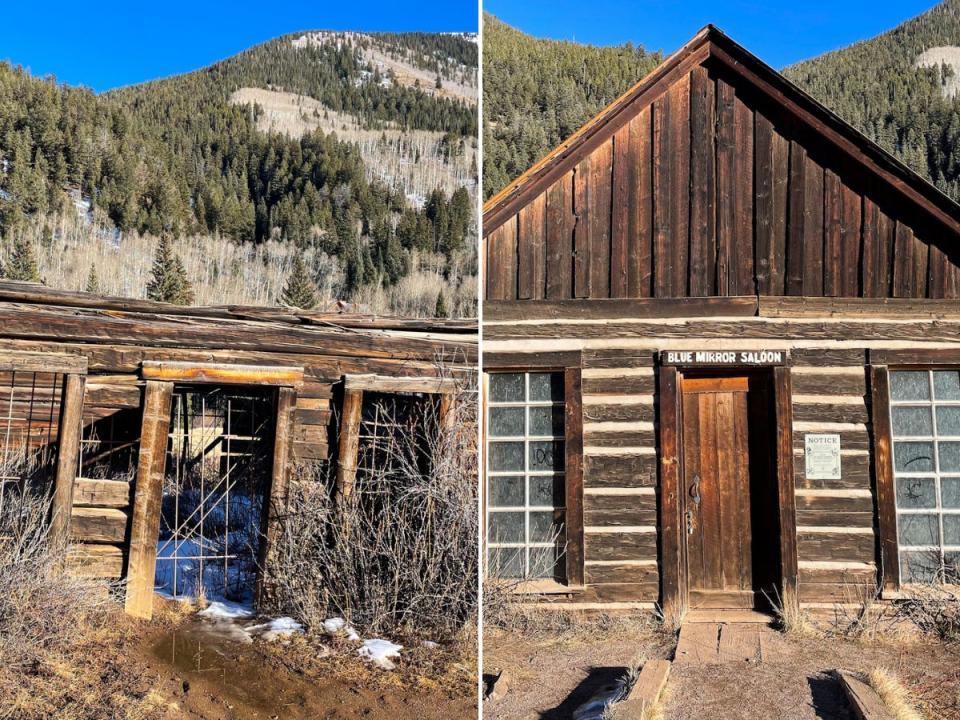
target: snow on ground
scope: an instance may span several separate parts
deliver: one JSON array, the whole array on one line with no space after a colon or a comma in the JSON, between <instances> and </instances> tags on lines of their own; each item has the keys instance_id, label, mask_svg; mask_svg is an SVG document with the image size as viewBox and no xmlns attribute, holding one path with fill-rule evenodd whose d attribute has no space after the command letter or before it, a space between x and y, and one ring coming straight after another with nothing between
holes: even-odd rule
<instances>
[{"instance_id":1,"label":"snow on ground","mask_svg":"<svg viewBox=\"0 0 960 720\"><path fill-rule=\"evenodd\" d=\"M253 616L253 612L248 604L225 601L213 601L205 608L197 613L200 616L212 619L231 619L248 618Z\"/></svg>"},{"instance_id":2,"label":"snow on ground","mask_svg":"<svg viewBox=\"0 0 960 720\"><path fill-rule=\"evenodd\" d=\"M960 91L960 47L954 46L932 47L921 54L915 59L915 67L939 68L943 63L953 68L953 76L947 79L941 88L942 95L948 98L957 96Z\"/></svg>"},{"instance_id":3,"label":"snow on ground","mask_svg":"<svg viewBox=\"0 0 960 720\"><path fill-rule=\"evenodd\" d=\"M383 639L369 639L364 641L362 647L358 649L358 654L365 659L386 670L393 670L395 665L390 658L400 658L400 650L404 647Z\"/></svg>"},{"instance_id":4,"label":"snow on ground","mask_svg":"<svg viewBox=\"0 0 960 720\"><path fill-rule=\"evenodd\" d=\"M345 636L348 641L358 641L360 638L356 631L341 617L334 617L326 620L322 624L325 632L331 636L337 636L341 635Z\"/></svg>"},{"instance_id":5,"label":"snow on ground","mask_svg":"<svg viewBox=\"0 0 960 720\"><path fill-rule=\"evenodd\" d=\"M303 632L303 626L292 618L288 617L280 617L272 620L266 623L252 626L246 628L246 632L252 635L257 635L262 639L269 642L289 637Z\"/></svg>"}]
</instances>

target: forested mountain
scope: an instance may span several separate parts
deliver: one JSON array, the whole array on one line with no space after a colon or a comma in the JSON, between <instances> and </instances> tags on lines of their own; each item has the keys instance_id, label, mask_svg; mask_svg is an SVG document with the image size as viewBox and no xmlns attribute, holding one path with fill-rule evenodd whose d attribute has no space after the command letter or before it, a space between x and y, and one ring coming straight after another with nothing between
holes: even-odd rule
<instances>
[{"instance_id":1,"label":"forested mountain","mask_svg":"<svg viewBox=\"0 0 960 720\"><path fill-rule=\"evenodd\" d=\"M62 224L49 219L77 206L121 247L129 235L178 238L209 236L240 244L280 242L335 266L311 269L318 275L334 273L333 294L350 298L367 285L391 286L416 269L416 255L437 255L470 274L475 182L466 172L434 173L436 184L415 196L408 190L408 178L374 172L354 137L340 136L347 126L383 134L379 158L415 134L421 146L433 148L439 164L462 164L466 148L475 148L477 45L473 37L456 34L373 34L314 32L282 36L203 70L100 94L33 77L22 68L0 63L0 260L10 254L18 236L43 237L53 246ZM317 121L292 132L274 132L263 124L264 107L237 101L236 93L254 87L311 102Z\"/></svg>"},{"instance_id":2,"label":"forested mountain","mask_svg":"<svg viewBox=\"0 0 960 720\"><path fill-rule=\"evenodd\" d=\"M954 83L960 67L949 63L960 63L960 0L947 0L929 11L877 37L787 68L785 74L817 99L921 174L930 179L954 199L960 199L960 99L956 96Z\"/></svg>"},{"instance_id":3,"label":"forested mountain","mask_svg":"<svg viewBox=\"0 0 960 720\"><path fill-rule=\"evenodd\" d=\"M960 195L960 0L949 0L877 37L784 69L785 76L957 200ZM592 115L650 71L660 57L629 46L605 48L531 38L488 15L484 18L485 197L491 196L576 129Z\"/></svg>"},{"instance_id":4,"label":"forested mountain","mask_svg":"<svg viewBox=\"0 0 960 720\"><path fill-rule=\"evenodd\" d=\"M569 42L534 38L506 25L489 14L484 14L484 89L484 197L490 197L655 67L662 59L659 53L649 54L641 47L626 45L615 47L598 47Z\"/></svg>"}]
</instances>

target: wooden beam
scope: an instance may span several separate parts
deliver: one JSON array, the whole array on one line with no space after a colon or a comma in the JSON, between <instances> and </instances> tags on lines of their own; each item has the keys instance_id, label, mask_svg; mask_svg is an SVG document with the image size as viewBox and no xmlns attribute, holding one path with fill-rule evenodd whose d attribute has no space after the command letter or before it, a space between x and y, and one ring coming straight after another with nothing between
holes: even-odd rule
<instances>
[{"instance_id":1,"label":"wooden beam","mask_svg":"<svg viewBox=\"0 0 960 720\"><path fill-rule=\"evenodd\" d=\"M79 459L85 377L78 374L67 374L62 400L59 430L59 443L50 532L50 537L54 548L65 549L70 537L70 524L73 507L73 497Z\"/></svg>"},{"instance_id":2,"label":"wooden beam","mask_svg":"<svg viewBox=\"0 0 960 720\"><path fill-rule=\"evenodd\" d=\"M359 429L363 399L363 390L357 389L345 389L342 410L337 462L336 491L338 503L344 501L352 495L356 475L359 444Z\"/></svg>"},{"instance_id":3,"label":"wooden beam","mask_svg":"<svg viewBox=\"0 0 960 720\"><path fill-rule=\"evenodd\" d=\"M414 392L432 394L448 394L457 392L457 381L452 378L422 377L394 377L372 374L353 374L344 376L344 389L353 390L393 393L394 392Z\"/></svg>"},{"instance_id":4,"label":"wooden beam","mask_svg":"<svg viewBox=\"0 0 960 720\"><path fill-rule=\"evenodd\" d=\"M143 379L170 382L232 384L264 386L298 386L303 383L304 368L300 367L192 363L187 362L145 361L141 364Z\"/></svg>"},{"instance_id":5,"label":"wooden beam","mask_svg":"<svg viewBox=\"0 0 960 720\"><path fill-rule=\"evenodd\" d=\"M564 369L565 428L566 540L565 556L566 560L566 578L568 586L582 586L584 582L584 532L583 509L584 497L583 458L583 425L581 371L579 367Z\"/></svg>"},{"instance_id":6,"label":"wooden beam","mask_svg":"<svg viewBox=\"0 0 960 720\"><path fill-rule=\"evenodd\" d=\"M86 375L88 370L88 363L86 357L70 354L3 350L0 354L0 371L29 372L75 374Z\"/></svg>"},{"instance_id":7,"label":"wooden beam","mask_svg":"<svg viewBox=\"0 0 960 720\"><path fill-rule=\"evenodd\" d=\"M756 296L732 297L607 299L572 300L560 301L484 302L484 322L560 319L565 320L588 319L648 319L682 317L751 317L757 315L758 301Z\"/></svg>"},{"instance_id":8,"label":"wooden beam","mask_svg":"<svg viewBox=\"0 0 960 720\"><path fill-rule=\"evenodd\" d=\"M900 585L899 574L899 560L892 453L892 435L889 402L889 370L887 366L870 364L870 382L873 443L873 468L876 485L876 496L879 540L881 553L880 580L883 592L897 591Z\"/></svg>"},{"instance_id":9,"label":"wooden beam","mask_svg":"<svg viewBox=\"0 0 960 720\"><path fill-rule=\"evenodd\" d=\"M920 348L908 350L878 350L870 349L869 354L869 362L876 365L889 366L907 366L912 365L935 366L941 365L950 366L960 365L960 350L954 349L927 349Z\"/></svg>"},{"instance_id":10,"label":"wooden beam","mask_svg":"<svg viewBox=\"0 0 960 720\"><path fill-rule=\"evenodd\" d=\"M270 560L270 553L275 546L280 530L280 521L286 512L288 504L288 477L291 461L294 421L297 402L297 390L290 387L280 387L277 391L274 443L271 482L267 511L262 516L261 538L258 550L258 566L256 594L258 605L268 596L270 590L265 583L265 572Z\"/></svg>"},{"instance_id":11,"label":"wooden beam","mask_svg":"<svg viewBox=\"0 0 960 720\"><path fill-rule=\"evenodd\" d=\"M660 565L661 573L661 605L666 618L681 618L686 609L686 574L682 559L682 531L680 493L680 376L676 367L660 367L658 371L660 471L660 515L661 549Z\"/></svg>"},{"instance_id":12,"label":"wooden beam","mask_svg":"<svg viewBox=\"0 0 960 720\"><path fill-rule=\"evenodd\" d=\"M172 400L173 382L149 380L146 385L133 513L131 526L125 609L127 613L147 620L152 616L157 544L159 534L162 491Z\"/></svg>"},{"instance_id":13,"label":"wooden beam","mask_svg":"<svg viewBox=\"0 0 960 720\"><path fill-rule=\"evenodd\" d=\"M776 436L775 442L778 501L778 514L780 535L781 601L785 604L795 605L798 601L797 591L798 573L793 436L792 392L791 372L789 367L780 366L773 369L774 401Z\"/></svg>"}]
</instances>

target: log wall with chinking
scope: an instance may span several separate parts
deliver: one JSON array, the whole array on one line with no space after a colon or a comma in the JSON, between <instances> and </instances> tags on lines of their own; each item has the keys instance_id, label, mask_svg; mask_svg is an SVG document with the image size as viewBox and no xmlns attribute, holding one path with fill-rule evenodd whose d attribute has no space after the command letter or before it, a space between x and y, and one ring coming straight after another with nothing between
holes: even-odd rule
<instances>
[{"instance_id":1,"label":"log wall with chinking","mask_svg":"<svg viewBox=\"0 0 960 720\"><path fill-rule=\"evenodd\" d=\"M867 367L868 351L881 349L960 348L960 306L921 307L908 301L830 301L831 311L814 298L751 298L722 301L635 301L594 301L582 303L575 319L563 303L486 303L484 323L485 370L525 365L524 357L548 352L567 360L579 357L582 368L585 589L565 596L571 607L601 605L651 606L659 600L658 539L657 357L660 350L704 349L725 350L766 349L789 350L792 385L794 464L800 602L810 606L856 601L876 586L878 570L876 503L872 473L872 419ZM840 434L842 478L838 480L808 480L804 473L804 436L808 433Z\"/></svg>"}]
</instances>

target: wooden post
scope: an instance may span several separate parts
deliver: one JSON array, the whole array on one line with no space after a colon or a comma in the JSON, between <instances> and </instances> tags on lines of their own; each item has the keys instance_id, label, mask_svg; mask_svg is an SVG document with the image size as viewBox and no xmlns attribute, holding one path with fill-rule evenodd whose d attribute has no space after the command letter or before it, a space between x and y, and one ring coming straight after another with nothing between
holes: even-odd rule
<instances>
[{"instance_id":1,"label":"wooden post","mask_svg":"<svg viewBox=\"0 0 960 720\"><path fill-rule=\"evenodd\" d=\"M452 393L446 392L440 394L438 416L438 430L443 431L448 431L453 429L455 421L454 404L454 397Z\"/></svg>"},{"instance_id":2,"label":"wooden post","mask_svg":"<svg viewBox=\"0 0 960 720\"><path fill-rule=\"evenodd\" d=\"M58 552L65 551L70 539L70 528L73 503L73 494L76 478L79 455L85 380L84 375L68 374L63 395L59 428L59 443L55 486L53 494L50 539L53 548Z\"/></svg>"},{"instance_id":3,"label":"wooden post","mask_svg":"<svg viewBox=\"0 0 960 720\"><path fill-rule=\"evenodd\" d=\"M153 606L153 595L163 482L172 400L173 382L147 381L144 399L144 407L130 539L125 610L128 614L145 619L151 619Z\"/></svg>"},{"instance_id":4,"label":"wooden post","mask_svg":"<svg viewBox=\"0 0 960 720\"><path fill-rule=\"evenodd\" d=\"M286 510L288 501L288 473L291 461L294 418L297 401L297 390L291 387L279 387L277 393L276 417L270 492L266 510L263 514L261 531L262 535L258 549L258 565L256 594L258 606L264 599L267 591L265 573L271 550L275 546L281 518Z\"/></svg>"},{"instance_id":5,"label":"wooden post","mask_svg":"<svg viewBox=\"0 0 960 720\"><path fill-rule=\"evenodd\" d=\"M565 466L564 475L566 487L566 583L571 586L582 586L584 582L584 538L583 515L584 492L583 471L583 434L581 369L577 368L565 368L564 377L565 420Z\"/></svg>"},{"instance_id":6,"label":"wooden post","mask_svg":"<svg viewBox=\"0 0 960 720\"><path fill-rule=\"evenodd\" d=\"M357 467L359 443L359 429L363 398L363 390L347 388L344 393L338 450L336 482L336 493L338 502L343 501L350 497L353 491Z\"/></svg>"},{"instance_id":7,"label":"wooden post","mask_svg":"<svg viewBox=\"0 0 960 720\"><path fill-rule=\"evenodd\" d=\"M682 559L682 524L679 489L680 485L680 381L678 369L672 366L660 366L658 371L660 472L661 586L661 605L665 617L678 621L686 611L686 574Z\"/></svg>"},{"instance_id":8,"label":"wooden post","mask_svg":"<svg viewBox=\"0 0 960 720\"><path fill-rule=\"evenodd\" d=\"M778 507L780 538L780 558L782 589L782 601L785 607L789 602L797 610L798 598L797 592L798 578L798 569L793 442L792 385L790 368L786 366L774 367L774 398L776 429L776 459L778 494Z\"/></svg>"},{"instance_id":9,"label":"wooden post","mask_svg":"<svg viewBox=\"0 0 960 720\"><path fill-rule=\"evenodd\" d=\"M897 538L897 527L892 455L892 434L889 403L889 371L887 366L870 365L871 414L874 455L874 469L879 536L881 555L880 578L882 592L894 592L899 590L899 556Z\"/></svg>"}]
</instances>

